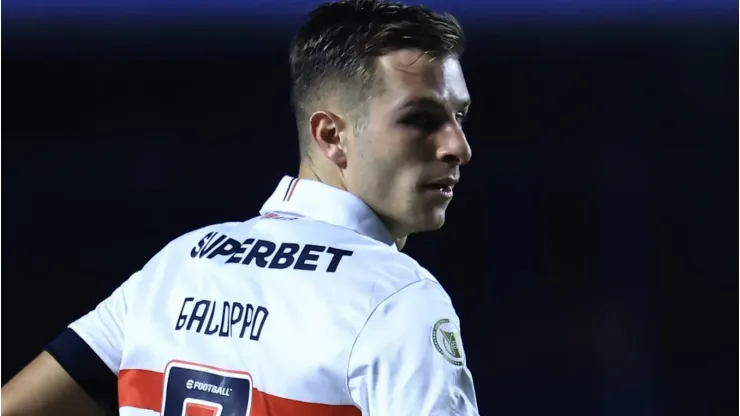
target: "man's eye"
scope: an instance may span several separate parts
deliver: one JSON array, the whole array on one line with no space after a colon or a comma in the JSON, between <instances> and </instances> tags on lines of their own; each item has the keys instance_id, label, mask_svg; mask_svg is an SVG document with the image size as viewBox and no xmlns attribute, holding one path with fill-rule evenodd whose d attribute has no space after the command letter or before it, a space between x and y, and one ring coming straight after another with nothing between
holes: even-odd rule
<instances>
[{"instance_id":1,"label":"man's eye","mask_svg":"<svg viewBox=\"0 0 740 416\"><path fill-rule=\"evenodd\" d=\"M466 113L460 112L458 113L457 113L455 117L459 125L463 125L467 119L468 115Z\"/></svg>"},{"instance_id":2,"label":"man's eye","mask_svg":"<svg viewBox=\"0 0 740 416\"><path fill-rule=\"evenodd\" d=\"M402 119L402 123L406 125L411 126L427 133L431 133L441 128L445 121L444 119L434 114L426 112L419 112L417 113L413 113Z\"/></svg>"}]
</instances>

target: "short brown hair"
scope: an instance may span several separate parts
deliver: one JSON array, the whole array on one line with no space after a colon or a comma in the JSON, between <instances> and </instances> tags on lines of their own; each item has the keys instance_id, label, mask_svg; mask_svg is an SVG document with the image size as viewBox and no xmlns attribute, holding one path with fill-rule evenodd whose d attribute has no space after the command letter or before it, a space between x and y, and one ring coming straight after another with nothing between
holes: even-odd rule
<instances>
[{"instance_id":1,"label":"short brown hair","mask_svg":"<svg viewBox=\"0 0 740 416\"><path fill-rule=\"evenodd\" d=\"M405 5L400 3L377 0L345 0L321 5L310 13L308 20L299 30L291 46L290 60L292 79L292 102L299 127L301 155L305 155L309 140L306 136L305 128L313 104L331 89L340 90L345 97L358 99L365 96L374 82L374 58L402 49L418 49L431 56L461 55L464 49L465 38L463 30L457 20L451 15L438 13L427 7Z\"/></svg>"}]
</instances>

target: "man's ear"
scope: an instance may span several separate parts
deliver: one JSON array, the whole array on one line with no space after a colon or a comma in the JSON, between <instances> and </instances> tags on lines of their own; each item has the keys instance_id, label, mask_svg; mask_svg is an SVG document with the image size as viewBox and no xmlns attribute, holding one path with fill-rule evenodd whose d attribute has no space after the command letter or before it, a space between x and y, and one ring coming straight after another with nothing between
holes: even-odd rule
<instances>
[{"instance_id":1,"label":"man's ear","mask_svg":"<svg viewBox=\"0 0 740 416\"><path fill-rule=\"evenodd\" d=\"M326 111L316 111L310 116L309 121L310 131L312 140L320 151L330 160L335 163L338 167L342 168L346 167L346 136L350 127L348 123L340 116L332 112Z\"/></svg>"}]
</instances>

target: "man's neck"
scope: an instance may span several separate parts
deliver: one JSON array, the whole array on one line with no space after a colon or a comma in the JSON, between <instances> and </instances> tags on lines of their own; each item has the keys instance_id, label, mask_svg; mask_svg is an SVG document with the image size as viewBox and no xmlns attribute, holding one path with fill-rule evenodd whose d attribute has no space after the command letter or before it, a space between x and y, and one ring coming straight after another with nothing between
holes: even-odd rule
<instances>
[{"instance_id":1,"label":"man's neck","mask_svg":"<svg viewBox=\"0 0 740 416\"><path fill-rule=\"evenodd\" d=\"M399 251L401 251L404 247L406 243L408 236L402 236L404 237L395 238L394 236L394 240Z\"/></svg>"},{"instance_id":2,"label":"man's neck","mask_svg":"<svg viewBox=\"0 0 740 416\"><path fill-rule=\"evenodd\" d=\"M299 167L298 178L300 179L313 180L351 193L337 176L333 174L322 174L320 169L312 162L310 158L303 159ZM386 222L381 216L379 216L391 234L399 251L405 246L408 236L409 235L396 235L393 231L394 227L390 227L387 220Z\"/></svg>"},{"instance_id":3,"label":"man's neck","mask_svg":"<svg viewBox=\"0 0 740 416\"><path fill-rule=\"evenodd\" d=\"M301 163L299 168L298 177L300 179L312 180L349 192L346 187L336 175L332 174L323 174L320 169L312 163L310 159L304 159Z\"/></svg>"}]
</instances>

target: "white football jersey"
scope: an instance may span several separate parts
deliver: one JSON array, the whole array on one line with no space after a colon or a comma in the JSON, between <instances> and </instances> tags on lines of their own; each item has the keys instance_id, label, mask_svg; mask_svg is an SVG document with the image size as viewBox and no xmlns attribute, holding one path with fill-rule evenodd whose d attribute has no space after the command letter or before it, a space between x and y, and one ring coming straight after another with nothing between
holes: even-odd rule
<instances>
[{"instance_id":1,"label":"white football jersey","mask_svg":"<svg viewBox=\"0 0 740 416\"><path fill-rule=\"evenodd\" d=\"M399 250L381 221L368 206L352 194L314 181L284 177L257 217L247 221L215 225L185 234L170 243L93 310L69 326L117 377L119 414L179 416L214 415L265 416L310 415L478 415L472 378L466 364L457 315L446 292L429 272Z\"/></svg>"}]
</instances>

